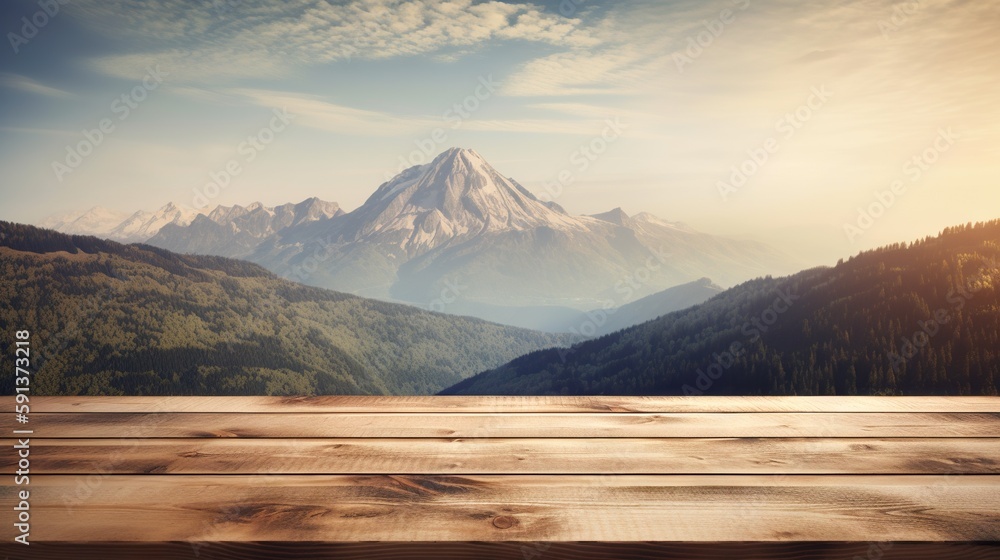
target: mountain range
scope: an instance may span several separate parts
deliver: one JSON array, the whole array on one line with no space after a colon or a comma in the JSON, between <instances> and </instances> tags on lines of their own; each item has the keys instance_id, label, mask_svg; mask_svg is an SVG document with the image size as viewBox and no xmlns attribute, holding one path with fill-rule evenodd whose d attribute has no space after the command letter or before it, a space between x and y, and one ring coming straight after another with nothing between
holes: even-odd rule
<instances>
[{"instance_id":1,"label":"mountain range","mask_svg":"<svg viewBox=\"0 0 1000 560\"><path fill-rule=\"evenodd\" d=\"M797 268L788 257L762 243L712 236L644 212L630 217L620 208L590 216L572 216L555 202L543 202L515 180L501 174L472 149L451 148L427 164L410 167L379 187L359 208L347 213L336 204L315 198L268 208L259 203L192 210L171 203L154 212L138 211L127 217L98 207L83 213L52 217L41 225L66 233L93 235L126 243L141 242L175 252L247 259L293 281L387 301L401 302L451 314L472 316L511 325L554 332L572 332L580 327L602 335L607 328L591 324L590 315L619 309L644 297L706 278L723 287L758 276L792 271ZM713 294L702 290L679 290L658 299L673 302L647 309L661 314L699 303ZM654 317L640 313L634 322L620 322L632 315L621 313L608 323L620 328Z\"/></svg>"},{"instance_id":2,"label":"mountain range","mask_svg":"<svg viewBox=\"0 0 1000 560\"><path fill-rule=\"evenodd\" d=\"M206 221L220 227L213 232L217 242L202 242L203 254L225 256L241 245L240 239L266 236L291 225L298 225L308 221L328 218L344 213L336 203L326 202L316 198L311 198L297 204L291 203L275 207L267 207L258 202L245 206L218 206L214 208L194 209L181 206L171 202L155 211L141 210L128 214L96 206L85 211L54 215L44 219L36 225L40 227L74 235L89 235L125 243L144 243L154 237L165 227L187 227L198 221L197 230ZM192 247L197 248L197 241L191 241ZM230 237L236 238L234 245ZM188 252L199 253L196 249Z\"/></svg>"},{"instance_id":3,"label":"mountain range","mask_svg":"<svg viewBox=\"0 0 1000 560\"><path fill-rule=\"evenodd\" d=\"M995 395L1000 384L1000 220L948 228L940 236L865 252L831 267L813 268L788 277L755 279L730 289L697 306L566 348L541 350L456 384L443 394L532 395L568 394L573 395L852 395L856 394Z\"/></svg>"},{"instance_id":4,"label":"mountain range","mask_svg":"<svg viewBox=\"0 0 1000 560\"><path fill-rule=\"evenodd\" d=\"M593 216L572 216L555 203L541 201L520 184L498 172L473 150L455 148L445 151L428 164L411 167L378 188L363 205L352 211L250 231L241 221L211 219L214 213L163 227L147 243L174 251L245 258L291 280L384 300L405 302L428 308L445 299L452 303L441 310L496 319L495 308L565 308L582 311L608 306L617 307L661 290L707 277L724 286L768 273L789 272L794 268L787 257L764 244L709 235L646 213L629 216L619 209Z\"/></svg>"},{"instance_id":5,"label":"mountain range","mask_svg":"<svg viewBox=\"0 0 1000 560\"><path fill-rule=\"evenodd\" d=\"M123 213L98 206L89 209L85 211L52 216L39 222L37 226L63 233L75 235L90 235L125 243L145 242L167 224L188 225L203 212L179 206L173 203L169 203L154 212L139 210L130 214Z\"/></svg>"},{"instance_id":6,"label":"mountain range","mask_svg":"<svg viewBox=\"0 0 1000 560\"><path fill-rule=\"evenodd\" d=\"M88 236L73 236L29 226L0 221L0 332L29 328L32 334L32 394L216 395L319 394L431 394L479 371L501 364L528 351L568 343L568 337L503 326L476 319L429 312L414 307L361 298L286 281L252 263L218 257L181 255L146 245L125 245ZM0 380L4 394L14 394L13 375Z\"/></svg>"},{"instance_id":7,"label":"mountain range","mask_svg":"<svg viewBox=\"0 0 1000 560\"><path fill-rule=\"evenodd\" d=\"M567 307L551 306L494 306L457 300L447 304L439 301L437 306L451 314L475 316L497 323L553 333L568 333L577 341L605 334L654 319L673 311L684 309L703 302L724 290L706 277L698 280L666 289L623 305L616 305L610 299L604 307L583 311Z\"/></svg>"},{"instance_id":8,"label":"mountain range","mask_svg":"<svg viewBox=\"0 0 1000 560\"><path fill-rule=\"evenodd\" d=\"M75 235L92 235L102 237L110 237L113 230L129 218L129 214L96 206L84 211L53 215L41 220L37 225L42 228L54 230L63 233Z\"/></svg>"},{"instance_id":9,"label":"mountain range","mask_svg":"<svg viewBox=\"0 0 1000 560\"><path fill-rule=\"evenodd\" d=\"M206 214L199 214L187 223L175 222L165 225L147 240L149 244L177 252L222 256L233 258L244 258L252 254L256 247L279 231L317 221L323 221L344 214L338 204L311 198L297 204L290 203L274 207L267 207L258 202L245 207L237 205L231 206L219 206Z\"/></svg>"}]
</instances>

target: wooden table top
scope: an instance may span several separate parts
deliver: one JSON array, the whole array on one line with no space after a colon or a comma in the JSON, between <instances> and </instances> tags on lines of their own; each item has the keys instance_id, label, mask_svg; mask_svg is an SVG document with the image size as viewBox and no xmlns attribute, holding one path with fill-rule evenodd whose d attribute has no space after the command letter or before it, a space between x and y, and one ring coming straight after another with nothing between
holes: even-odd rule
<instances>
[{"instance_id":1,"label":"wooden table top","mask_svg":"<svg viewBox=\"0 0 1000 560\"><path fill-rule=\"evenodd\" d=\"M13 414L0 415L7 452L0 454L6 522L0 524L2 553L11 558L318 558L634 558L1000 558L1000 397L463 397L33 397L30 425L15 424ZM14 542L18 491L30 490L30 548ZM15 485L20 437L30 437L30 484Z\"/></svg>"}]
</instances>

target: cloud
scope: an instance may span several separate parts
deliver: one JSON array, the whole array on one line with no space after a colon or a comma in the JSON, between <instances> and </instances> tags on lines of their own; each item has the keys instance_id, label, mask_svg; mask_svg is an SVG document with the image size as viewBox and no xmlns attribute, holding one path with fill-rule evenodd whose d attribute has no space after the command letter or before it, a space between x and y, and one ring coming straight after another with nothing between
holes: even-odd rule
<instances>
[{"instance_id":1,"label":"cloud","mask_svg":"<svg viewBox=\"0 0 1000 560\"><path fill-rule=\"evenodd\" d=\"M22 75L7 73L0 73L0 86L12 89L17 89L25 92L57 98L69 98L75 96L66 91L45 85L37 81Z\"/></svg>"},{"instance_id":2,"label":"cloud","mask_svg":"<svg viewBox=\"0 0 1000 560\"><path fill-rule=\"evenodd\" d=\"M113 76L131 78L142 73L142 69L154 62L174 69L174 79L191 81L248 77L278 78L306 65L361 59L382 59L443 53L444 59L475 50L492 41L525 41L548 44L583 46L596 44L579 26L580 21L546 13L532 4L465 0L358 0L335 4L320 0L295 0L279 3L256 0L222 0L192 4L178 0L156 0L144 3L140 9L127 0L84 0L72 3L77 14L104 32L129 39L137 44L136 52L95 60L98 69Z\"/></svg>"},{"instance_id":3,"label":"cloud","mask_svg":"<svg viewBox=\"0 0 1000 560\"><path fill-rule=\"evenodd\" d=\"M387 136L410 135L441 126L442 122L430 118L406 117L383 112L360 109L332 103L318 96L288 92L253 89L234 89L227 92L232 95L244 98L252 103L265 107L284 109L293 116L295 125L320 129L346 135L367 136Z\"/></svg>"},{"instance_id":4,"label":"cloud","mask_svg":"<svg viewBox=\"0 0 1000 560\"><path fill-rule=\"evenodd\" d=\"M602 105L598 105L576 102L548 102L544 103L535 103L526 105L531 108L555 112L578 117L598 119L608 118L616 116L625 116L647 118L654 117L651 114L623 108L619 106Z\"/></svg>"},{"instance_id":5,"label":"cloud","mask_svg":"<svg viewBox=\"0 0 1000 560\"><path fill-rule=\"evenodd\" d=\"M545 119L509 118L511 119L493 119L471 120L463 124L463 129L474 131L553 134L571 135L587 137L592 137L600 133L604 125L602 121Z\"/></svg>"},{"instance_id":6,"label":"cloud","mask_svg":"<svg viewBox=\"0 0 1000 560\"><path fill-rule=\"evenodd\" d=\"M644 55L628 45L617 45L596 52L585 50L558 53L533 60L522 65L514 75L507 79L501 93L510 96L555 96L604 94L631 95L641 89L645 78L656 73L666 62L663 57Z\"/></svg>"},{"instance_id":7,"label":"cloud","mask_svg":"<svg viewBox=\"0 0 1000 560\"><path fill-rule=\"evenodd\" d=\"M79 132L80 131L31 127L17 127L1 126L0 131L8 132L16 134L30 134L56 136L67 137L73 138L79 136Z\"/></svg>"},{"instance_id":8,"label":"cloud","mask_svg":"<svg viewBox=\"0 0 1000 560\"><path fill-rule=\"evenodd\" d=\"M451 129L453 122L439 118L408 115L362 109L335 103L321 96L291 92L246 88L237 88L213 91L196 88L174 88L174 92L203 101L230 104L244 102L263 107L283 109L293 116L296 126L304 126L350 136L368 136L385 137L423 135L437 128ZM462 130L477 131L576 135L589 137L599 133L605 120L622 116L622 112L602 111L592 106L587 114L576 114L577 119L531 118L502 118L480 119L473 116L461 122Z\"/></svg>"},{"instance_id":9,"label":"cloud","mask_svg":"<svg viewBox=\"0 0 1000 560\"><path fill-rule=\"evenodd\" d=\"M587 41L561 42L562 50L522 63L506 82L502 94L515 97L606 95L630 96L647 92L651 81L669 71L674 65L671 54L675 47L708 18L715 17L727 3L665 2L658 0L639 0L620 4L585 27Z\"/></svg>"}]
</instances>

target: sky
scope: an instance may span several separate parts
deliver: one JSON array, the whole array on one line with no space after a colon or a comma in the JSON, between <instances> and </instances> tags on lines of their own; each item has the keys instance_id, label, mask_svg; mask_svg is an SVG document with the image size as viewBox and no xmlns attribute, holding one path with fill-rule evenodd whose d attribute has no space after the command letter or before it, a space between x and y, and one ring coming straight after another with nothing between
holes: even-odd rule
<instances>
[{"instance_id":1,"label":"sky","mask_svg":"<svg viewBox=\"0 0 1000 560\"><path fill-rule=\"evenodd\" d=\"M0 219L27 223L97 205L121 211L153 210L171 201L185 206L296 202L314 196L354 209L402 167L426 162L451 146L471 148L543 199L556 201L573 214L594 214L619 206L629 213L647 212L712 233L760 239L799 257L807 265L829 264L866 248L933 235L948 225L1000 218L1000 33L1000 4L969 0L862 0L815 2L749 0L600 2L589 0L526 2L347 0L256 1L252 0L7 0L0 9L7 44L0 47Z\"/></svg>"}]
</instances>

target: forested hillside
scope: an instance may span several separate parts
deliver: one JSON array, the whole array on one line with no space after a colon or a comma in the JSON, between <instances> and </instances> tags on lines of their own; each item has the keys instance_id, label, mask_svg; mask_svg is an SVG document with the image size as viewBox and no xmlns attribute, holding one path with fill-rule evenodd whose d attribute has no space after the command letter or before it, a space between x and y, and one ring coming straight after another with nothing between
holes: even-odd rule
<instances>
[{"instance_id":1,"label":"forested hillside","mask_svg":"<svg viewBox=\"0 0 1000 560\"><path fill-rule=\"evenodd\" d=\"M90 237L71 236L29 226L0 222L0 329L4 356L13 356L14 330L31 330L33 394L220 395L317 394L426 394L436 392L478 371L499 365L523 353L561 343L563 338L471 319L431 313L412 307L369 300L285 281L256 265L226 258L185 256L143 245L123 245ZM4 393L13 393L13 374L0 381Z\"/></svg>"},{"instance_id":2,"label":"forested hillside","mask_svg":"<svg viewBox=\"0 0 1000 560\"><path fill-rule=\"evenodd\" d=\"M455 385L446 394L577 394L584 395L617 394L668 395L672 394L819 395L887 394L996 395L1000 376L1000 221L949 228L937 237L866 252L830 268L808 270L786 278L754 280L732 288L701 305L567 349L538 351Z\"/></svg>"}]
</instances>

